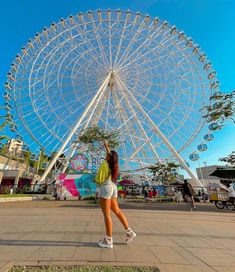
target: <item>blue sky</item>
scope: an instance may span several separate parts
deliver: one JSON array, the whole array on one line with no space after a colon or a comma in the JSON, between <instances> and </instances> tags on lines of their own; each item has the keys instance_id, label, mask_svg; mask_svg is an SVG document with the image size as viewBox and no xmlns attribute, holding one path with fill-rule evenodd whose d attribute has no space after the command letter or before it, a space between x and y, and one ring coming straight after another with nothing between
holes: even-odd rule
<instances>
[{"instance_id":1,"label":"blue sky","mask_svg":"<svg viewBox=\"0 0 235 272\"><path fill-rule=\"evenodd\" d=\"M45 26L51 25L52 20L56 22L62 17L66 17L72 14L98 8L105 9L109 8L114 9L118 8L126 10L139 11L142 13L148 13L153 17L158 17L163 20L167 20L171 25L175 25L198 43L208 56L218 74L218 78L221 82L221 91L230 91L235 89L235 71L234 67L235 59L235 52L234 48L235 40L235 0L144 0L94 1L66 0L12 0L10 1L1 1L0 18L0 35L1 39L0 46L0 85L3 92L3 85L6 80L6 74L12 61L17 53L26 42ZM215 140L211 143L208 151L202 154L202 162L207 160L208 164L216 163L218 158L226 155L234 149L235 129L234 125L228 125L221 131L215 133Z\"/></svg>"}]
</instances>

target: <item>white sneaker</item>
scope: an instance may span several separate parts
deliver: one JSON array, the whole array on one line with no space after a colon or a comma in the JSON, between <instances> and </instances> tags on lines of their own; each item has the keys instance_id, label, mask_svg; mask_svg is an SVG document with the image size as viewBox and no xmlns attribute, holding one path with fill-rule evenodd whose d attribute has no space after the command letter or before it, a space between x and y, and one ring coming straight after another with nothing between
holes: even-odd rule
<instances>
[{"instance_id":1,"label":"white sneaker","mask_svg":"<svg viewBox=\"0 0 235 272\"><path fill-rule=\"evenodd\" d=\"M113 248L113 239L106 236L98 242L98 245L103 248Z\"/></svg>"},{"instance_id":2,"label":"white sneaker","mask_svg":"<svg viewBox=\"0 0 235 272\"><path fill-rule=\"evenodd\" d=\"M136 233L131 229L130 229L126 231L126 237L125 242L128 244L133 241L136 236Z\"/></svg>"}]
</instances>

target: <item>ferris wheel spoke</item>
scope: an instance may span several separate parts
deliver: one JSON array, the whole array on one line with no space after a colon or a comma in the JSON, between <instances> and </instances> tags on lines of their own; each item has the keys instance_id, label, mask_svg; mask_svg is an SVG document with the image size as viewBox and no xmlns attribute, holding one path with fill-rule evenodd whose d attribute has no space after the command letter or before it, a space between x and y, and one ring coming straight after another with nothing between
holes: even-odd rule
<instances>
[{"instance_id":1,"label":"ferris wheel spoke","mask_svg":"<svg viewBox=\"0 0 235 272\"><path fill-rule=\"evenodd\" d=\"M102 98L100 107L97 107L97 112L95 116L91 121L91 126L94 126L98 124L99 120L101 120L102 113L105 107L105 106L107 99L108 93L107 91L104 95L103 100Z\"/></svg>"},{"instance_id":2,"label":"ferris wheel spoke","mask_svg":"<svg viewBox=\"0 0 235 272\"><path fill-rule=\"evenodd\" d=\"M118 69L117 68L122 60L122 59L126 57L126 56L129 52L130 48L132 48L132 47L134 43L134 42L140 34L141 32L141 28L143 28L144 23L144 19L137 29L135 29L135 33L132 38L128 44L128 46L126 48L124 53L123 53L116 66L114 66L114 69ZM126 19L127 21L127 16ZM142 31L144 31L143 29Z\"/></svg>"},{"instance_id":3,"label":"ferris wheel spoke","mask_svg":"<svg viewBox=\"0 0 235 272\"><path fill-rule=\"evenodd\" d=\"M144 97L143 96L143 100L147 102L151 105L151 110L146 112L149 114L157 108L160 111L165 115L167 115L166 113L161 110L162 109L158 107L158 104L157 106L153 104L150 100ZM171 99L169 99L169 103L171 103L171 105L173 101L173 107L171 109L168 113L169 116L174 110L176 106L176 102L174 102L175 99L173 97L172 101ZM195 100L192 100L187 98L188 101L189 99L192 103L192 105L195 104ZM180 102L179 101L181 100L176 100L179 106L180 106ZM166 96L163 98L166 100L169 98ZM184 111L186 110L182 110L182 114L184 114ZM174 121L177 122L177 120L173 118ZM140 103L142 103L144 102L140 100ZM182 105L184 105L184 101L183 100ZM168 110L167 106L166 109Z\"/></svg>"},{"instance_id":4,"label":"ferris wheel spoke","mask_svg":"<svg viewBox=\"0 0 235 272\"><path fill-rule=\"evenodd\" d=\"M123 64L127 62L132 56L136 56L136 52L137 52L144 47L147 42L151 41L152 37L155 35L156 35L155 38L160 35L160 32L162 31L159 31L160 27L157 27L152 33L152 34L148 36L148 38L141 43L138 48L134 50L123 62L119 65L117 65L116 70L119 70L119 67L122 66L123 68ZM120 61L119 60L118 64L121 62L121 58ZM157 36L156 34L157 32Z\"/></svg>"},{"instance_id":5,"label":"ferris wheel spoke","mask_svg":"<svg viewBox=\"0 0 235 272\"><path fill-rule=\"evenodd\" d=\"M137 123L139 128L142 130L143 130L145 138L149 141L149 144L153 152L156 157L156 158L159 162L160 160L154 148L145 131L138 118L136 113L135 112L128 99L124 91L123 91L121 83L120 83L118 78L116 76L116 81L120 89L120 91L122 91L123 96L127 106L134 117Z\"/></svg>"},{"instance_id":6,"label":"ferris wheel spoke","mask_svg":"<svg viewBox=\"0 0 235 272\"><path fill-rule=\"evenodd\" d=\"M147 47L152 41L152 39L151 38L147 40L143 41L145 42L139 46L122 64L121 68L120 69L118 68L117 70L123 69L129 66L130 64L130 62L124 65L124 63L128 62L129 58L133 56L134 56L134 60L133 58L131 62L133 65L133 61L134 63L139 60L140 60L144 57L148 55L151 55L150 60L152 56L152 51L156 50L154 51L159 52L162 47L163 49L164 41L169 41L165 38L164 34L165 35L169 33L169 30L166 32L165 33L162 29L162 32L164 32L161 39L155 46L148 51L144 53L143 52L145 51L143 51L145 47L146 46L145 43L149 40L149 44L147 44ZM157 36L159 36L161 32L159 32ZM150 35L151 37L154 33L153 31L152 35ZM161 58L158 58L158 62L160 59ZM139 52L138 53L138 54L135 53ZM144 44L145 46L143 46ZM140 50L142 51L139 51Z\"/></svg>"},{"instance_id":7,"label":"ferris wheel spoke","mask_svg":"<svg viewBox=\"0 0 235 272\"><path fill-rule=\"evenodd\" d=\"M148 51L143 54L141 50L138 55L134 54L136 53L136 49L125 61L125 63L127 62L128 63L124 65L124 64L123 62L121 66L117 68L117 71L124 69L129 66L134 64L135 62L136 64L136 61L140 60L147 55L151 55L152 53L153 52L159 50L159 47L161 47L161 43L157 43L157 45L156 46L152 48ZM134 55L134 59L133 57L132 61L129 60L131 56L132 58ZM139 49L143 48L142 47L142 46L143 45L139 46ZM180 43L181 43L181 41L177 42ZM174 44L177 45L177 44L178 43Z\"/></svg>"},{"instance_id":8,"label":"ferris wheel spoke","mask_svg":"<svg viewBox=\"0 0 235 272\"><path fill-rule=\"evenodd\" d=\"M134 133L132 132L130 132L129 129L129 127L133 127L132 126L132 124L129 124L129 126L126 124L125 127L126 127L127 135L131 141L133 148L136 149L136 146L135 141L139 142L138 136L134 140L132 139L136 136L132 134ZM125 122L126 119L128 119L128 114L127 116L126 111L119 111L120 113L120 117L122 122ZM120 102L116 93L114 93L115 99L117 104L121 103ZM140 159L138 153L137 155L137 159L140 165L140 167L144 167L143 166ZM125 161L124 166L126 166L128 161L127 160L127 152L125 147L126 154L126 158Z\"/></svg>"},{"instance_id":9,"label":"ferris wheel spoke","mask_svg":"<svg viewBox=\"0 0 235 272\"><path fill-rule=\"evenodd\" d=\"M186 164L185 162L176 151L174 148L162 133L149 116L144 110L138 102L129 91L126 87L123 82L121 82L117 75L117 80L121 83L118 83L122 85L126 92L128 92L132 99L135 103L138 108L139 108L143 115L145 115L146 119L149 121L150 125L154 127L160 138L162 138L162 139L166 145L173 154L185 169L191 177L195 181L200 183Z\"/></svg>"},{"instance_id":10,"label":"ferris wheel spoke","mask_svg":"<svg viewBox=\"0 0 235 272\"><path fill-rule=\"evenodd\" d=\"M109 63L108 62L107 57L104 50L103 45L100 38L99 34L97 32L98 26L99 28L100 23L96 26L93 18L92 16L91 22L92 20L92 25L94 32L95 38L96 36L98 47L99 45L99 50L103 60L104 65L106 65L106 67L109 67Z\"/></svg>"},{"instance_id":11,"label":"ferris wheel spoke","mask_svg":"<svg viewBox=\"0 0 235 272\"><path fill-rule=\"evenodd\" d=\"M125 32L127 25L128 21L126 16L126 18L124 23L124 27L123 25L121 35L118 46L117 48L118 48L116 53L114 62L113 66L115 69L117 61L118 60L121 49L122 43L124 38Z\"/></svg>"},{"instance_id":12,"label":"ferris wheel spoke","mask_svg":"<svg viewBox=\"0 0 235 272\"><path fill-rule=\"evenodd\" d=\"M113 67L113 64L112 61L113 63L112 58L112 37L111 28L112 30L111 26L111 22L110 18L108 18L109 24L109 36L108 34L109 38L109 59L110 67Z\"/></svg>"}]
</instances>

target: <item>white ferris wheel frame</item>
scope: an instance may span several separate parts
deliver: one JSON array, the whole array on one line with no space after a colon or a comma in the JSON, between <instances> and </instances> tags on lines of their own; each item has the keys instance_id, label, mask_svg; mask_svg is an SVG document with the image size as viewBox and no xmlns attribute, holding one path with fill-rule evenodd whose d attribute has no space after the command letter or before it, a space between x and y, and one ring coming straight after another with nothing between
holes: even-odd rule
<instances>
[{"instance_id":1,"label":"white ferris wheel frame","mask_svg":"<svg viewBox=\"0 0 235 272\"><path fill-rule=\"evenodd\" d=\"M170 27L166 22L160 23L158 18L152 19L148 16L143 16L137 13L114 11L104 11L107 15L107 28L109 48L109 58L107 58L104 46L101 41L93 12L88 12L86 16L79 13L77 17L81 27L74 22L75 17L71 16L65 20L61 20L59 24L54 24L49 28L44 30L42 34L38 34L34 40L30 41L27 48L22 49L22 56L17 57L18 66L30 55L29 52L32 48L39 51L37 57L32 56L33 63L29 79L29 96L34 112L44 126L51 135L47 137L49 143L51 136L58 139L58 146L61 144L56 154L48 166L41 179L43 182L56 161L63 152L78 129L82 126L86 129L90 124L95 126L102 117L102 112L106 106L105 102L110 100L110 91L108 87L111 81L113 75L115 83L119 89L118 93L113 92L113 98L116 104L121 107L124 102L127 110L123 109L117 112L120 122L119 128L125 127L125 133L129 137L133 152L127 156L127 152L124 149L126 164L136 158L142 167L147 163L139 156L139 152L145 152L145 159L148 155L144 149L148 145L155 161L161 161L156 149L156 144L152 142L153 136L148 135L143 125L143 119L138 116L139 111L145 117L145 121L151 129L162 141L164 145L180 164L197 183L201 184L179 154L196 136L199 132L202 124L192 132L191 138L180 149L176 150L170 141L171 135L177 132L177 128L172 134L167 136L161 131L159 123L158 126L151 117L151 109L147 112L133 94L133 91L122 78L125 74L127 67L129 71L133 61L133 56L135 56L136 66L139 70L142 63L138 64L138 61L150 52L157 49L153 47L149 52L144 52L139 48L148 46L154 37L162 34L161 41L162 48L169 46L167 42L170 35L178 37L177 42L173 45L180 50L180 44L186 42L193 51L204 63L205 57L200 51L197 45L194 45L191 39L187 39L183 33L178 31L174 26ZM72 52L85 45L86 43L92 45L92 41L88 39L82 31L76 34L85 39L71 48L66 48L66 43L71 42L76 37L69 34L77 27L82 30L82 24L85 27L89 25L93 27L90 31L94 31L94 37L97 41L97 45L104 67L108 71L106 75L99 79L96 90L90 100L74 127L68 128L68 132L62 139L57 135L55 128L51 128L39 113L42 109L36 104L37 95L40 95L40 89L34 93L35 85L42 80L45 81L46 72L48 71L48 64L55 54L65 46L59 67L59 71L62 66L64 59ZM40 76L41 71L36 69L38 58L47 50L48 42L41 47L39 45L43 39L47 40L48 34L53 31L59 28L58 34L50 40L49 53L48 52L49 60L45 65L44 74L41 80ZM125 17L115 58L112 58L112 49L111 32L112 26L119 22L120 18L125 13ZM132 15L134 19L133 25L137 26L137 20L141 20L124 53L119 56L125 39L125 31L129 26L128 24ZM33 139L41 145L40 139L34 136L34 132L35 128L29 128L22 115L22 110L19 104L14 102L17 113L21 122ZM146 40L142 42L132 51L131 50L134 45L137 37L146 27L153 30ZM82 58L86 55L90 57L86 69L86 73L92 72L89 69L92 62L97 62L98 56L88 48L80 57ZM198 68L194 62L190 63L187 58L187 52L182 50L182 58L179 60L178 65L186 60L192 69L198 72ZM188 112L179 123L179 127L185 123L188 115L192 112L196 98L193 96ZM16 85L16 81L9 76L9 80L13 81L14 101L18 100L17 99L19 86ZM14 68L17 77L24 79L25 75L22 69ZM47 105L54 114L58 114L50 100L46 97ZM110 20L111 12L117 13L117 22ZM136 132L130 121L135 121L135 123L141 133ZM137 92L138 95L144 99L151 105L151 102L142 94ZM59 46L53 48L53 42L59 38ZM102 11L97 12L101 25L102 21ZM169 56L161 56L168 59L175 55L171 50ZM76 148L75 146L68 155L68 158L72 156ZM202 78L199 76L199 84L204 88ZM138 76L134 86L138 85L140 77ZM169 116L176 106L174 104L172 108L169 112ZM188 71L184 71L183 77L187 76ZM76 77L77 74L72 71L72 77ZM195 81L196 76L193 74L191 79ZM165 95L166 89L161 94L161 98ZM207 77L210 84L212 78ZM60 122L66 122L67 117ZM67 164L65 164L63 171L65 171ZM69 23L69 28L64 27ZM77 62L74 62L73 70ZM144 80L150 80L146 76ZM61 85L60 79L56 79ZM150 82L144 82L149 86ZM56 63L54 63L52 69L55 67ZM157 147L161 149L160 143ZM38 76L39 80L34 81ZM168 121L172 122L173 118ZM143 59L147 64L147 60Z\"/></svg>"}]
</instances>

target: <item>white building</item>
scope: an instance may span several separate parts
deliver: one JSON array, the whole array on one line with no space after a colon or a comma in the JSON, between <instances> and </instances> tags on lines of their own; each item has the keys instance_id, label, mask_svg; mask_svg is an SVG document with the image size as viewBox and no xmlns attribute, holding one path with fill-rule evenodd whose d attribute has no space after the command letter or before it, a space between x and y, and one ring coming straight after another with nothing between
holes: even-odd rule
<instances>
[{"instance_id":1,"label":"white building","mask_svg":"<svg viewBox=\"0 0 235 272\"><path fill-rule=\"evenodd\" d=\"M221 167L221 165L209 165L211 166L199 167L201 168L196 168L197 176L198 178L205 187L209 185L210 184L215 184L213 183L220 184L220 180L219 178L214 176L210 176L211 173L215 171L217 167Z\"/></svg>"},{"instance_id":2,"label":"white building","mask_svg":"<svg viewBox=\"0 0 235 272\"><path fill-rule=\"evenodd\" d=\"M18 139L11 139L10 141L9 139L8 146L8 152L11 154L17 155L21 154L22 150L23 141L22 141Z\"/></svg>"}]
</instances>

